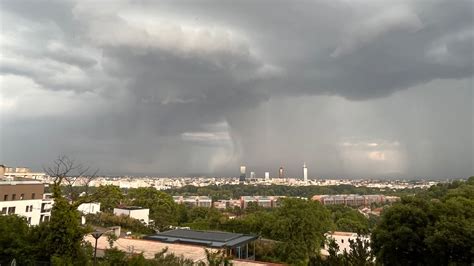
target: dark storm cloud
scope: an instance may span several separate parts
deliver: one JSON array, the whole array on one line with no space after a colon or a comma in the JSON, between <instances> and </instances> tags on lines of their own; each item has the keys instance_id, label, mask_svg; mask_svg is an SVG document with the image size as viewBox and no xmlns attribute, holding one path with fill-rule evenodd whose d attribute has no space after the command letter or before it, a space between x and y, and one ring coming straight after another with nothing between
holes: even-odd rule
<instances>
[{"instance_id":1,"label":"dark storm cloud","mask_svg":"<svg viewBox=\"0 0 474 266\"><path fill-rule=\"evenodd\" d=\"M407 163L409 157L430 148L435 153L455 146L448 154L454 156L462 140L472 147L470 135L443 134L424 139L408 129L413 126L412 120L402 119L410 113L386 114L377 99L391 99L409 88L420 95L434 93L443 97L450 93L439 88L437 80L447 80L446 88L461 80L462 97L456 97L448 103L453 106L466 97L471 106L473 65L473 1L319 1L114 1L2 1L2 57L0 68L4 85L10 88L2 93L2 159L21 163L27 148L39 144L25 160L34 166L44 153L49 158L58 153L73 153L82 158L91 158L109 172L162 173L212 172L229 174L242 162L258 167L273 168L287 161L294 164L304 160L324 162L320 173L326 175L387 175L391 172L405 176L419 175L444 176L450 171L419 170L449 156L433 157L416 165ZM380 123L380 117L368 113L368 122L360 116L352 122L349 114L336 115L341 111L330 104L355 101L362 101L352 107L354 114L369 109L389 117L399 117L391 124ZM460 168L458 175L472 173L472 149L466 150L460 163L449 162L448 170ZM459 123L450 124L472 133L472 107L457 110L465 114ZM443 128L444 122L434 123L439 116L423 111L423 117L434 131ZM396 146L369 146L370 150L361 149L352 142L371 143L400 143ZM20 106L39 101L35 111L19 110ZM40 130L41 134L15 132L27 123L31 133ZM433 102L419 103L429 110L435 107ZM30 145L21 145L22 139L29 139ZM401 105L410 99L398 100ZM395 133L388 133L381 125ZM54 104L63 100L66 104ZM345 98L336 100L332 96Z\"/></svg>"},{"instance_id":2,"label":"dark storm cloud","mask_svg":"<svg viewBox=\"0 0 474 266\"><path fill-rule=\"evenodd\" d=\"M282 89L284 94L317 93L340 95L347 98L360 100L369 98L386 96L395 91L438 78L459 78L471 76L473 72L472 53L454 49L457 45L472 50L473 36L472 26L473 20L473 1L457 1L451 4L444 1L370 1L354 3L347 1L297 1L290 4L282 2L257 2L244 1L237 5L224 1L220 5L206 5L195 3L187 15L199 18L217 17L234 25L242 25L254 39L259 40L260 50L286 71L282 79L276 81L276 87ZM170 10L186 10L186 6L173 7L170 3ZM443 53L437 56L432 54L437 48L441 48ZM465 58L455 63L452 58Z\"/></svg>"}]
</instances>

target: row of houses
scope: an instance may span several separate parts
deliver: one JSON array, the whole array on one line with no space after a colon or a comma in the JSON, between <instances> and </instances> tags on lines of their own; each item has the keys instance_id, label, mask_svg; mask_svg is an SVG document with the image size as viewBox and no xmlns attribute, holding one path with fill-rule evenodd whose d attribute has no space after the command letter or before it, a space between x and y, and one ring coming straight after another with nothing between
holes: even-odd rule
<instances>
[{"instance_id":1,"label":"row of houses","mask_svg":"<svg viewBox=\"0 0 474 266\"><path fill-rule=\"evenodd\" d=\"M343 195L316 195L312 197L312 200L318 201L324 205L343 205L356 207L359 206L370 206L373 204L381 204L392 203L401 199L398 197L393 196L377 195L366 195L348 194Z\"/></svg>"},{"instance_id":2,"label":"row of houses","mask_svg":"<svg viewBox=\"0 0 474 266\"><path fill-rule=\"evenodd\" d=\"M192 207L212 207L219 209L235 208L236 207L244 209L250 205L255 204L258 206L266 208L271 208L278 207L281 199L286 197L284 196L243 196L239 199L219 200L213 202L211 198L206 196L173 196L174 201L179 204L183 204ZM392 203L400 200L400 198L395 196L375 195L342 194L344 195L314 195L311 199L319 202L324 205L343 205L356 207L365 206L370 206L373 204L383 204Z\"/></svg>"},{"instance_id":3,"label":"row of houses","mask_svg":"<svg viewBox=\"0 0 474 266\"><path fill-rule=\"evenodd\" d=\"M283 196L243 196L239 199L221 200L215 201L213 202L211 198L206 196L173 196L173 200L177 203L186 205L192 207L212 207L223 210L228 208L232 208L236 207L244 209L253 203L260 207L269 208L273 208L278 206L279 199L283 198Z\"/></svg>"}]
</instances>

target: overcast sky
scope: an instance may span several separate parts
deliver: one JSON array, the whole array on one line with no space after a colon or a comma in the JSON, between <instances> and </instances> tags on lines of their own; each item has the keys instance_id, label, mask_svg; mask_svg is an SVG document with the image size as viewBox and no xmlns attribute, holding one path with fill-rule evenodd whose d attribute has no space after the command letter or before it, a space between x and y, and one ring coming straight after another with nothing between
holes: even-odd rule
<instances>
[{"instance_id":1,"label":"overcast sky","mask_svg":"<svg viewBox=\"0 0 474 266\"><path fill-rule=\"evenodd\" d=\"M100 169L102 174L162 174L181 175L200 174L237 176L241 163L261 177L266 170L274 176L282 165L290 176L300 176L303 161L309 166L309 177L466 177L474 174L473 106L474 1L456 0L363 0L263 1L257 0L171 1L51 1L1 0L0 5L1 24L0 47L0 163L12 166L29 166L38 170L62 153Z\"/></svg>"}]
</instances>

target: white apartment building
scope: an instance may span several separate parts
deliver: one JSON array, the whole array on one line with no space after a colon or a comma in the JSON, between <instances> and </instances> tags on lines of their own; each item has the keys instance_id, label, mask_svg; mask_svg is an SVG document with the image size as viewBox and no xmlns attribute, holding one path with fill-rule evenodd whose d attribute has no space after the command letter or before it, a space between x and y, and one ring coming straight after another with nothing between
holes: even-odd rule
<instances>
[{"instance_id":1,"label":"white apartment building","mask_svg":"<svg viewBox=\"0 0 474 266\"><path fill-rule=\"evenodd\" d=\"M148 225L150 221L149 218L149 209L147 208L138 207L134 206L130 206L126 207L114 208L114 215L120 216L123 215L136 219L147 225Z\"/></svg>"},{"instance_id":2,"label":"white apartment building","mask_svg":"<svg viewBox=\"0 0 474 266\"><path fill-rule=\"evenodd\" d=\"M358 236L361 240L366 241L370 241L370 237L358 235L357 233L351 232L344 232L337 231L333 232L329 232L326 234L326 238L329 239L333 238L339 247L339 251L338 254L342 254L344 251L349 252L350 252L351 248L350 247L350 240L355 241ZM328 246L326 243L323 250L320 252L324 255L329 255L328 250Z\"/></svg>"},{"instance_id":3,"label":"white apartment building","mask_svg":"<svg viewBox=\"0 0 474 266\"><path fill-rule=\"evenodd\" d=\"M5 180L3 177L0 181L0 215L16 214L25 217L29 225L37 225L44 221L49 221L51 214L52 200L44 196L44 186L41 182L33 180L17 179L19 178Z\"/></svg>"},{"instance_id":4,"label":"white apartment building","mask_svg":"<svg viewBox=\"0 0 474 266\"><path fill-rule=\"evenodd\" d=\"M270 173L269 172L265 172L264 176L264 180L266 181L270 181Z\"/></svg>"},{"instance_id":5,"label":"white apartment building","mask_svg":"<svg viewBox=\"0 0 474 266\"><path fill-rule=\"evenodd\" d=\"M36 180L41 181L45 181L47 176L45 173L37 172L31 172L30 168L22 167L8 167L1 165L0 166L0 178L6 180L12 180L20 178L24 178Z\"/></svg>"}]
</instances>

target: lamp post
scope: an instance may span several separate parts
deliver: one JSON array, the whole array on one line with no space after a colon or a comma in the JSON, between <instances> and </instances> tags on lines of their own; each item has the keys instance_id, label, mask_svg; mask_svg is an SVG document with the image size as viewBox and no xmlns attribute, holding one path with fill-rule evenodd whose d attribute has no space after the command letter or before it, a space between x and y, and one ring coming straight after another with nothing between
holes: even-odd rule
<instances>
[{"instance_id":1,"label":"lamp post","mask_svg":"<svg viewBox=\"0 0 474 266\"><path fill-rule=\"evenodd\" d=\"M95 242L94 257L94 263L93 265L95 266L96 264L96 259L97 247L98 239L102 236L104 232L102 232L95 230L97 231L94 231L91 235L95 238Z\"/></svg>"}]
</instances>

